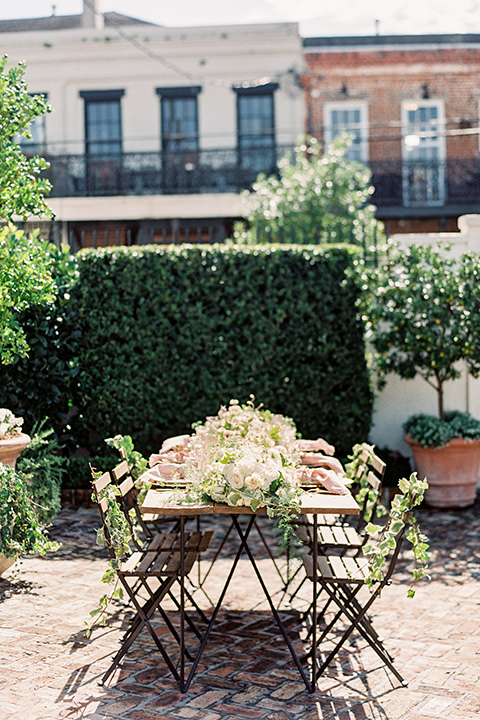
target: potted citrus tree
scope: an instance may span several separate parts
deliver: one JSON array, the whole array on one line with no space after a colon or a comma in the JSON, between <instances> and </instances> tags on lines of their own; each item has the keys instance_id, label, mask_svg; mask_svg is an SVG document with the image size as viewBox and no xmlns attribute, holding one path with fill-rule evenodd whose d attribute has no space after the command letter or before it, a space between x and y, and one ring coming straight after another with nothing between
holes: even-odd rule
<instances>
[{"instance_id":1,"label":"potted citrus tree","mask_svg":"<svg viewBox=\"0 0 480 720\"><path fill-rule=\"evenodd\" d=\"M438 249L423 245L413 245L407 248L395 248L380 268L366 273L365 313L367 324L367 335L373 350L373 361L381 379L392 371L404 379L422 378L436 391L438 415L419 414L409 419L403 426L413 454L415 466L420 475L428 478L429 487L424 497L430 505L438 507L463 507L474 503L480 465L480 424L466 412L445 411L444 384L466 372L477 378L480 368L480 257L474 253L466 253L456 260L447 247Z\"/></svg>"}]
</instances>

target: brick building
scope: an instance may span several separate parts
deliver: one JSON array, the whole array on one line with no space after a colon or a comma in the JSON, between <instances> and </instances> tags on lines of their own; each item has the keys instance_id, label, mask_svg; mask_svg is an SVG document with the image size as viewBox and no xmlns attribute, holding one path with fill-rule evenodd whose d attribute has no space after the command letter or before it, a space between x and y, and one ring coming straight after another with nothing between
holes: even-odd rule
<instances>
[{"instance_id":1,"label":"brick building","mask_svg":"<svg viewBox=\"0 0 480 720\"><path fill-rule=\"evenodd\" d=\"M303 40L307 70L305 78L308 132L324 140L330 139L342 129L348 129L356 135L351 155L371 166L375 188L374 201L378 209L377 216L385 222L388 233L456 231L458 215L480 212L479 112L480 94L480 35L462 35L339 37L307 38Z\"/></svg>"}]
</instances>

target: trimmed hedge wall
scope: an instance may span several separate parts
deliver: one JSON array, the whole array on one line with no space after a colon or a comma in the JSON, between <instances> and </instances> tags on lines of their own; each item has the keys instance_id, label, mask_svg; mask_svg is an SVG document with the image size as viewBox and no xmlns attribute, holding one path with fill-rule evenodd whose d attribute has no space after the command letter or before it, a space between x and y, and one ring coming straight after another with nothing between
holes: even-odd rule
<instances>
[{"instance_id":1,"label":"trimmed hedge wall","mask_svg":"<svg viewBox=\"0 0 480 720\"><path fill-rule=\"evenodd\" d=\"M118 433L131 435L137 448L145 453L158 450L164 437L190 431L192 423L218 411L219 406L233 397L244 403L250 395L270 409L291 416L304 437L323 436L336 445L340 455L348 453L354 443L366 439L371 424L372 396L366 364L362 327L354 308L359 289L353 276L346 272L355 259L357 250L346 246L274 246L242 247L225 245L199 246L114 248L83 252L78 256L79 278L70 292L76 328L71 348L76 364L76 381L72 402L78 413L71 426L78 443L93 452L105 452L104 438Z\"/></svg>"},{"instance_id":2,"label":"trimmed hedge wall","mask_svg":"<svg viewBox=\"0 0 480 720\"><path fill-rule=\"evenodd\" d=\"M57 288L57 297L55 302L45 307L33 306L22 313L21 322L30 350L26 358L16 357L11 365L0 365L0 407L7 407L17 415L24 418L24 430L29 434L36 423L48 417L48 427L53 427L63 442L67 441L67 426L73 386L77 372L73 348L79 344L80 339L76 325L76 320L69 292L78 278L77 259L66 251L59 251L51 244L47 246L52 262L52 272ZM75 443L72 437L70 444L73 448Z\"/></svg>"}]
</instances>

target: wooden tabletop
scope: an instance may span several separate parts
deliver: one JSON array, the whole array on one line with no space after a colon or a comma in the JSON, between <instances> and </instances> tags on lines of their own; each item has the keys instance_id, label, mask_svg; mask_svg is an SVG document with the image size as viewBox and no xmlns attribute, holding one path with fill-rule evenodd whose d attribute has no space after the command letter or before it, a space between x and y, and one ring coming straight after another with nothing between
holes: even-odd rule
<instances>
[{"instance_id":1,"label":"wooden tabletop","mask_svg":"<svg viewBox=\"0 0 480 720\"><path fill-rule=\"evenodd\" d=\"M176 515L229 514L241 514L249 515L254 514L251 509L243 506L233 507L223 504L185 504L177 502L180 491L164 490L157 488L151 488L148 492L142 505L142 512L166 515ZM301 498L301 514L359 514L359 507L352 495L349 493L345 495L337 495L324 491L314 491L310 492L304 492ZM258 509L255 514L266 514L266 509Z\"/></svg>"}]
</instances>

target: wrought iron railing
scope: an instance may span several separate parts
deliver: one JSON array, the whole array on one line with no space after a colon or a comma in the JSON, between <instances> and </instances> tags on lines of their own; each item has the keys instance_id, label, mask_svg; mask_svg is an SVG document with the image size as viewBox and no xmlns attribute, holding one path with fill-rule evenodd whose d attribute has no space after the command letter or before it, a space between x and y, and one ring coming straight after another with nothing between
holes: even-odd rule
<instances>
[{"instance_id":1,"label":"wrought iron railing","mask_svg":"<svg viewBox=\"0 0 480 720\"><path fill-rule=\"evenodd\" d=\"M260 172L271 174L276 172L278 162L291 147L277 146L273 148L256 148L240 153L234 149L213 149L181 152L172 154L158 152L124 153L117 155L47 155L50 165L48 175L53 184L52 197L212 193L238 192L251 186ZM441 161L415 161L403 162L399 160L371 161L369 165L372 171L372 183L376 189L372 200L379 208L388 207L405 208L411 207L474 206L480 204L480 160L472 158Z\"/></svg>"},{"instance_id":2,"label":"wrought iron railing","mask_svg":"<svg viewBox=\"0 0 480 720\"><path fill-rule=\"evenodd\" d=\"M379 207L429 207L456 206L472 206L480 204L480 160L473 159L451 159L444 161L413 161L403 162L399 160L377 161L369 163L372 173L372 183L375 188L373 203Z\"/></svg>"},{"instance_id":3,"label":"wrought iron railing","mask_svg":"<svg viewBox=\"0 0 480 720\"><path fill-rule=\"evenodd\" d=\"M52 197L207 193L237 192L250 186L261 171L269 175L276 171L278 161L290 148L278 146L253 148L240 152L234 149L224 149L185 151L172 154L158 152L128 153L105 155L54 155L46 156L50 164L48 175L53 185Z\"/></svg>"}]
</instances>

